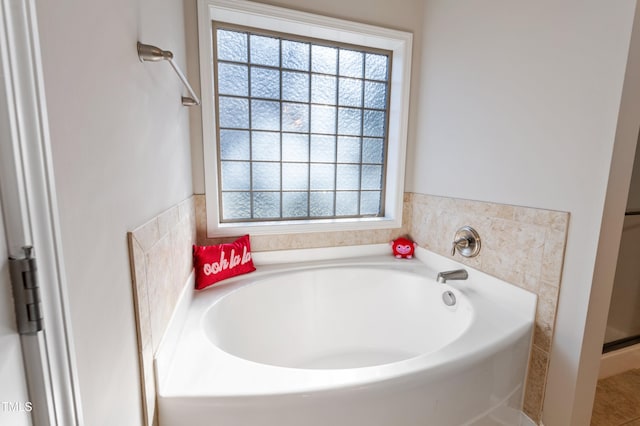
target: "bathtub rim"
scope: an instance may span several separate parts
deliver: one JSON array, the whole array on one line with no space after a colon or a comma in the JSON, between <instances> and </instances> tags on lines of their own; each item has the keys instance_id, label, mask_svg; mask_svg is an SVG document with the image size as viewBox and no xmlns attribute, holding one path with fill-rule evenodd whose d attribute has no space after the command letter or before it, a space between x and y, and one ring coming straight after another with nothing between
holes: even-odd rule
<instances>
[{"instance_id":1,"label":"bathtub rim","mask_svg":"<svg viewBox=\"0 0 640 426\"><path fill-rule=\"evenodd\" d=\"M477 297L491 296L492 303L497 303L505 310L524 322L499 339L495 337L476 342L478 346L472 351L456 353L456 341L449 349L436 356L427 354L390 364L358 368L365 376L379 368L385 371L375 381L365 380L333 381L330 386L326 383L302 388L275 390L271 392L262 389L258 392L223 394L219 392L185 385L177 386L173 381L170 386L165 372L170 372L176 346L189 315L189 309L193 303L208 306L207 299L212 298L206 290L195 292L189 282L185 286L167 331L154 357L154 364L158 398L185 397L216 397L225 398L280 395L321 392L365 386L390 380L395 380L435 366L439 367L433 374L440 376L471 363L478 357L485 356L518 340L523 334L530 333L532 340L537 298L535 294L484 273L476 269L418 247L415 256L420 263L414 265L435 275L437 271L460 268L468 269L471 280L446 283L459 290L469 292ZM388 244L377 244L324 249L292 250L256 253L253 260L260 269L248 275L233 278L218 286L231 288L238 281L259 279L263 275L276 273L283 268L304 269L328 262L335 265L349 264L355 260L378 265L381 258L391 262L413 262L409 260L397 260L390 256ZM261 370L276 369L280 373L289 370L309 372L315 371L262 364L239 358L244 365L256 367ZM294 254L298 261L292 264L279 263L284 259L291 259ZM471 326L463 335L477 333L478 328ZM316 370L316 374L323 375L339 370ZM401 364L405 367L400 370L388 367ZM423 363L428 356L429 362Z\"/></svg>"}]
</instances>

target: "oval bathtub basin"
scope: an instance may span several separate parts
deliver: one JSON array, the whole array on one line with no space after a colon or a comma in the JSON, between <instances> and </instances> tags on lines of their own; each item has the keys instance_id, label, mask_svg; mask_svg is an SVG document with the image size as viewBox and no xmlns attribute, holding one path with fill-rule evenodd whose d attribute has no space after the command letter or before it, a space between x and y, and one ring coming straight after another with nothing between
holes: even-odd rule
<instances>
[{"instance_id":1,"label":"oval bathtub basin","mask_svg":"<svg viewBox=\"0 0 640 426\"><path fill-rule=\"evenodd\" d=\"M159 426L208 425L241 426L402 426L519 425L524 384L535 313L535 295L470 268L467 281L435 282L437 271L461 268L459 264L421 249L412 261L385 256L282 265L257 265L258 271L195 293L182 322L171 325L174 337L165 341L156 357ZM457 300L454 306L446 306L441 294L450 290Z\"/></svg>"},{"instance_id":2,"label":"oval bathtub basin","mask_svg":"<svg viewBox=\"0 0 640 426\"><path fill-rule=\"evenodd\" d=\"M441 300L442 286L430 285L425 277L397 270L348 266L350 267L317 268L269 277L230 293L208 309L203 318L203 329L213 344L229 354L255 362L283 367L311 369L343 369L364 367L397 362L435 351L457 339L470 324L473 316L473 309L464 295L460 294L454 307L446 306Z\"/></svg>"}]
</instances>

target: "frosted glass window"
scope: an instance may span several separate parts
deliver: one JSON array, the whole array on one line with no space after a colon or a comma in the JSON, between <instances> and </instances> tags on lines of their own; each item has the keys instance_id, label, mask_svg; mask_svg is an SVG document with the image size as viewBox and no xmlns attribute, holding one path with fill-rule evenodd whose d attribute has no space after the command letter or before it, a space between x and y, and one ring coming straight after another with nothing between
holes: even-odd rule
<instances>
[{"instance_id":1,"label":"frosted glass window","mask_svg":"<svg viewBox=\"0 0 640 426\"><path fill-rule=\"evenodd\" d=\"M361 139L354 137L349 137L340 136L338 139L337 161L340 163L360 163L361 153Z\"/></svg>"},{"instance_id":2,"label":"frosted glass window","mask_svg":"<svg viewBox=\"0 0 640 426\"><path fill-rule=\"evenodd\" d=\"M227 191L246 190L250 190L249 172L251 163L247 162L224 161L221 163L222 189Z\"/></svg>"},{"instance_id":3,"label":"frosted glass window","mask_svg":"<svg viewBox=\"0 0 640 426\"><path fill-rule=\"evenodd\" d=\"M365 136L370 136L383 137L385 133L385 113L382 111L368 110L364 110L364 124L363 128Z\"/></svg>"},{"instance_id":4,"label":"frosted glass window","mask_svg":"<svg viewBox=\"0 0 640 426\"><path fill-rule=\"evenodd\" d=\"M382 175L382 166L364 165L362 168L362 189L371 190L379 189L381 187Z\"/></svg>"},{"instance_id":5,"label":"frosted glass window","mask_svg":"<svg viewBox=\"0 0 640 426\"><path fill-rule=\"evenodd\" d=\"M361 191L360 210L361 215L372 215L376 214L380 210L381 200L381 193L378 191Z\"/></svg>"},{"instance_id":6,"label":"frosted glass window","mask_svg":"<svg viewBox=\"0 0 640 426\"><path fill-rule=\"evenodd\" d=\"M267 190L280 191L280 163L256 162L252 162L252 189L257 190Z\"/></svg>"},{"instance_id":7,"label":"frosted glass window","mask_svg":"<svg viewBox=\"0 0 640 426\"><path fill-rule=\"evenodd\" d=\"M250 42L251 46L250 53L250 63L255 64L274 66L279 66L280 60L280 51L279 40L276 38L254 35L250 35Z\"/></svg>"},{"instance_id":8,"label":"frosted glass window","mask_svg":"<svg viewBox=\"0 0 640 426\"><path fill-rule=\"evenodd\" d=\"M330 217L334 215L334 192L310 192L310 217Z\"/></svg>"},{"instance_id":9,"label":"frosted glass window","mask_svg":"<svg viewBox=\"0 0 640 426\"><path fill-rule=\"evenodd\" d=\"M335 136L313 135L311 137L311 145L310 162L327 162L331 163L335 162L336 148L336 140Z\"/></svg>"},{"instance_id":10,"label":"frosted glass window","mask_svg":"<svg viewBox=\"0 0 640 426\"><path fill-rule=\"evenodd\" d=\"M225 218L230 219L245 219L251 216L251 206L250 204L251 196L249 192L224 192L222 195L222 210Z\"/></svg>"},{"instance_id":11,"label":"frosted glass window","mask_svg":"<svg viewBox=\"0 0 640 426\"><path fill-rule=\"evenodd\" d=\"M283 218L298 218L302 217L305 218L309 217L308 203L309 193L307 192L284 192L282 195Z\"/></svg>"},{"instance_id":12,"label":"frosted glass window","mask_svg":"<svg viewBox=\"0 0 640 426\"><path fill-rule=\"evenodd\" d=\"M254 218L263 219L275 219L281 217L280 206L280 194L275 192L255 192L253 195L253 208Z\"/></svg>"},{"instance_id":13,"label":"frosted glass window","mask_svg":"<svg viewBox=\"0 0 640 426\"><path fill-rule=\"evenodd\" d=\"M219 63L218 68L218 90L220 94L226 95L247 96L248 94L248 67L244 65L240 65L224 63Z\"/></svg>"},{"instance_id":14,"label":"frosted glass window","mask_svg":"<svg viewBox=\"0 0 640 426\"><path fill-rule=\"evenodd\" d=\"M282 163L282 186L284 191L295 190L309 190L309 165L305 163Z\"/></svg>"},{"instance_id":15,"label":"frosted glass window","mask_svg":"<svg viewBox=\"0 0 640 426\"><path fill-rule=\"evenodd\" d=\"M339 78L339 96L338 105L345 106L362 107L362 90L363 84L362 80L358 79L348 78Z\"/></svg>"},{"instance_id":16,"label":"frosted glass window","mask_svg":"<svg viewBox=\"0 0 640 426\"><path fill-rule=\"evenodd\" d=\"M388 72L388 57L384 55L372 54L366 53L365 77L368 79L386 81Z\"/></svg>"},{"instance_id":17,"label":"frosted glass window","mask_svg":"<svg viewBox=\"0 0 640 426\"><path fill-rule=\"evenodd\" d=\"M309 162L309 136L305 134L282 133L282 160L284 161Z\"/></svg>"},{"instance_id":18,"label":"frosted glass window","mask_svg":"<svg viewBox=\"0 0 640 426\"><path fill-rule=\"evenodd\" d=\"M386 107L386 84L377 82L367 81L364 84L364 105L366 108L385 109Z\"/></svg>"},{"instance_id":19,"label":"frosted glass window","mask_svg":"<svg viewBox=\"0 0 640 426\"><path fill-rule=\"evenodd\" d=\"M251 100L251 124L253 129L268 130L280 130L280 103L273 101Z\"/></svg>"},{"instance_id":20,"label":"frosted glass window","mask_svg":"<svg viewBox=\"0 0 640 426\"><path fill-rule=\"evenodd\" d=\"M220 126L222 128L248 128L249 116L249 104L247 99L243 99L220 96L219 99L219 114L218 114Z\"/></svg>"},{"instance_id":21,"label":"frosted glass window","mask_svg":"<svg viewBox=\"0 0 640 426\"><path fill-rule=\"evenodd\" d=\"M249 132L247 131L225 129L220 131L220 152L221 160L250 160L250 151Z\"/></svg>"},{"instance_id":22,"label":"frosted glass window","mask_svg":"<svg viewBox=\"0 0 640 426\"><path fill-rule=\"evenodd\" d=\"M247 34L239 32L220 29L216 32L217 38L217 59L220 61L226 61L247 62L248 57L247 46L248 48Z\"/></svg>"},{"instance_id":23,"label":"frosted glass window","mask_svg":"<svg viewBox=\"0 0 640 426\"><path fill-rule=\"evenodd\" d=\"M360 165L353 165L337 164L336 185L336 189L341 190L358 190L360 185Z\"/></svg>"},{"instance_id":24,"label":"frosted glass window","mask_svg":"<svg viewBox=\"0 0 640 426\"><path fill-rule=\"evenodd\" d=\"M363 76L363 52L354 51L345 49L340 49L339 56L339 75L344 76L360 78Z\"/></svg>"},{"instance_id":25,"label":"frosted glass window","mask_svg":"<svg viewBox=\"0 0 640 426\"><path fill-rule=\"evenodd\" d=\"M265 34L240 27L224 28L224 24L215 23L215 55L214 60L218 140L220 211L222 222L236 222L341 217L379 216L383 214L384 172L385 168L387 104L389 93L390 54L369 49L314 41L284 34Z\"/></svg>"},{"instance_id":26,"label":"frosted glass window","mask_svg":"<svg viewBox=\"0 0 640 426\"><path fill-rule=\"evenodd\" d=\"M288 101L309 102L309 74L298 72L292 72L282 71L282 99Z\"/></svg>"},{"instance_id":27,"label":"frosted glass window","mask_svg":"<svg viewBox=\"0 0 640 426\"><path fill-rule=\"evenodd\" d=\"M274 132L253 131L252 133L251 144L251 150L252 154L251 159L254 161L280 161L280 133Z\"/></svg>"},{"instance_id":28,"label":"frosted glass window","mask_svg":"<svg viewBox=\"0 0 640 426\"><path fill-rule=\"evenodd\" d=\"M384 140L380 138L365 138L363 141L363 148L362 153L363 159L363 163L383 164L384 146Z\"/></svg>"},{"instance_id":29,"label":"frosted glass window","mask_svg":"<svg viewBox=\"0 0 640 426\"><path fill-rule=\"evenodd\" d=\"M310 190L335 190L335 164L313 164L313 162L310 166Z\"/></svg>"},{"instance_id":30,"label":"frosted glass window","mask_svg":"<svg viewBox=\"0 0 640 426\"><path fill-rule=\"evenodd\" d=\"M347 135L357 135L361 134L362 114L362 110L353 108L338 108L338 134Z\"/></svg>"},{"instance_id":31,"label":"frosted glass window","mask_svg":"<svg viewBox=\"0 0 640 426\"><path fill-rule=\"evenodd\" d=\"M337 70L337 58L338 48L316 45L311 45L311 70L314 72L335 75Z\"/></svg>"},{"instance_id":32,"label":"frosted glass window","mask_svg":"<svg viewBox=\"0 0 640 426\"><path fill-rule=\"evenodd\" d=\"M292 69L305 71L309 70L310 44L288 40L282 40L282 67Z\"/></svg>"},{"instance_id":33,"label":"frosted glass window","mask_svg":"<svg viewBox=\"0 0 640 426\"><path fill-rule=\"evenodd\" d=\"M336 193L336 216L354 216L358 215L359 207L359 199L360 193L357 191L342 191Z\"/></svg>"},{"instance_id":34,"label":"frosted glass window","mask_svg":"<svg viewBox=\"0 0 640 426\"><path fill-rule=\"evenodd\" d=\"M251 97L274 99L280 99L280 72L277 70L259 67L251 67Z\"/></svg>"},{"instance_id":35,"label":"frosted glass window","mask_svg":"<svg viewBox=\"0 0 640 426\"><path fill-rule=\"evenodd\" d=\"M314 74L312 74L311 81L311 102L319 104L327 104L336 105L336 77Z\"/></svg>"},{"instance_id":36,"label":"frosted glass window","mask_svg":"<svg viewBox=\"0 0 640 426\"><path fill-rule=\"evenodd\" d=\"M308 133L309 129L309 106L305 104L291 103L282 103L282 130L289 132Z\"/></svg>"},{"instance_id":37,"label":"frosted glass window","mask_svg":"<svg viewBox=\"0 0 640 426\"><path fill-rule=\"evenodd\" d=\"M334 107L317 105L311 105L311 121L310 125L312 134L313 133L335 134L336 128L336 108Z\"/></svg>"}]
</instances>

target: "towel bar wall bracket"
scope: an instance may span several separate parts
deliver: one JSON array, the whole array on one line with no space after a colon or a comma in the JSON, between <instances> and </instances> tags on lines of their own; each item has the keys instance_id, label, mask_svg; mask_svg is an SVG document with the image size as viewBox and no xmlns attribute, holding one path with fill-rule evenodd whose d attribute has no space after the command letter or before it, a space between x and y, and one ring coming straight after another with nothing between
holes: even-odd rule
<instances>
[{"instance_id":1,"label":"towel bar wall bracket","mask_svg":"<svg viewBox=\"0 0 640 426\"><path fill-rule=\"evenodd\" d=\"M168 61L189 93L190 97L182 96L182 104L186 106L193 106L200 105L200 100L191 87L184 75L178 67L173 59L173 53L170 51L163 50L155 46L137 42L137 50L140 61L144 62L148 61L155 62L166 60Z\"/></svg>"}]
</instances>

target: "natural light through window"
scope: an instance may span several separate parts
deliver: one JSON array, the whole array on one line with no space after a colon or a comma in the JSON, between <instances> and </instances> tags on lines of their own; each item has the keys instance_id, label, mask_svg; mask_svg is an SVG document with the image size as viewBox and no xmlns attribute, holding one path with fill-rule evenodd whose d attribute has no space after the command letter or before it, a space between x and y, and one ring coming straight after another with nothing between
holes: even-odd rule
<instances>
[{"instance_id":1,"label":"natural light through window","mask_svg":"<svg viewBox=\"0 0 640 426\"><path fill-rule=\"evenodd\" d=\"M252 29L231 28L219 23L215 30L215 56L219 161L220 178L219 182L221 222L275 219L309 219L313 218L379 216L383 214L384 167L386 136L387 97L390 54L349 46L330 45L294 39L290 36L259 33Z\"/></svg>"},{"instance_id":2,"label":"natural light through window","mask_svg":"<svg viewBox=\"0 0 640 426\"><path fill-rule=\"evenodd\" d=\"M236 234L240 232L263 233L385 228L398 227L401 220L408 102L411 34L254 3L229 0L200 0L199 5L200 32L201 75L212 78L202 78L203 100L203 132L208 232L212 235Z\"/></svg>"}]
</instances>

